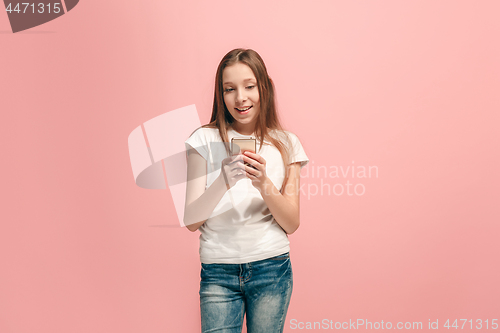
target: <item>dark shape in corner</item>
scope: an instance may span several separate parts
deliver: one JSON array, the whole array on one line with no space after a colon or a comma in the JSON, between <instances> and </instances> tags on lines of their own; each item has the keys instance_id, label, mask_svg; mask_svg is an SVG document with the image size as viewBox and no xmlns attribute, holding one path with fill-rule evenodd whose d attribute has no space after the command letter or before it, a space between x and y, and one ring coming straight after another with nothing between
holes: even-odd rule
<instances>
[{"instance_id":1,"label":"dark shape in corner","mask_svg":"<svg viewBox=\"0 0 500 333\"><path fill-rule=\"evenodd\" d=\"M37 0L36 3L27 3L28 7L19 1L4 0L5 9L11 9L7 13L13 33L19 32L25 30L38 26L55 19L65 14L61 1L62 0ZM65 2L67 11L73 9L80 0L66 0Z\"/></svg>"}]
</instances>

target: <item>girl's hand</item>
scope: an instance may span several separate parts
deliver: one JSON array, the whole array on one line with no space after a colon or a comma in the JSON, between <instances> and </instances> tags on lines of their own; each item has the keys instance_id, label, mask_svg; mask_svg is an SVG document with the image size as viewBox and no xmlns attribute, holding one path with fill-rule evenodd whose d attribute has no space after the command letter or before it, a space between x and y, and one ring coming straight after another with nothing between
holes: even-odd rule
<instances>
[{"instance_id":1,"label":"girl's hand","mask_svg":"<svg viewBox=\"0 0 500 333\"><path fill-rule=\"evenodd\" d=\"M261 156L255 153L248 151L243 152L243 161L248 163L254 167L245 166L246 176L252 181L252 185L256 188L261 192L262 192L266 184L269 180L266 173L266 163L265 159Z\"/></svg>"},{"instance_id":2,"label":"girl's hand","mask_svg":"<svg viewBox=\"0 0 500 333\"><path fill-rule=\"evenodd\" d=\"M221 166L221 174L224 178L226 185L228 189L232 188L239 180L246 178L246 175L243 162L242 155L234 155L222 160Z\"/></svg>"}]
</instances>

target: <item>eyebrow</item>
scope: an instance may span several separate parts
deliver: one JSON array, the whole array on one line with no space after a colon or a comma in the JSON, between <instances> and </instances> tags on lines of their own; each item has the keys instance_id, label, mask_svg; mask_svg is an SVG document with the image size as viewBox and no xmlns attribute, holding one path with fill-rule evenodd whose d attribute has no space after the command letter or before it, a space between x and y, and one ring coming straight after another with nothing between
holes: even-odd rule
<instances>
[{"instance_id":1,"label":"eyebrow","mask_svg":"<svg viewBox=\"0 0 500 333\"><path fill-rule=\"evenodd\" d=\"M257 80L253 78L248 78L244 80L244 82L253 80ZM225 82L223 83L224 85L229 84L234 84L231 82Z\"/></svg>"}]
</instances>

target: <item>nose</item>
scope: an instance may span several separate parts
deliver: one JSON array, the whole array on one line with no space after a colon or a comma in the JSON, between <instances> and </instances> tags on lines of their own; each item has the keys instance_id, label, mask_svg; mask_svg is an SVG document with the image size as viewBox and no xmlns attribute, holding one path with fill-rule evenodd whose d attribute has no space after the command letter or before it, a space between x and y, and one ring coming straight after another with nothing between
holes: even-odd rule
<instances>
[{"instance_id":1,"label":"nose","mask_svg":"<svg viewBox=\"0 0 500 333\"><path fill-rule=\"evenodd\" d=\"M241 103L245 101L247 97L244 90L238 89L236 96L236 101L237 103Z\"/></svg>"}]
</instances>

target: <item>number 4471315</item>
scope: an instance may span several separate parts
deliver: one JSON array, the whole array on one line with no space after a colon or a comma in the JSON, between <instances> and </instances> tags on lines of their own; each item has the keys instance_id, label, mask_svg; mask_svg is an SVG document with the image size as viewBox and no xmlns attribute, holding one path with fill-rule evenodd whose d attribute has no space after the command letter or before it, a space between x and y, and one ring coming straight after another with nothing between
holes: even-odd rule
<instances>
[{"instance_id":1,"label":"number 4471315","mask_svg":"<svg viewBox=\"0 0 500 333\"><path fill-rule=\"evenodd\" d=\"M492 319L490 323L489 320L476 319L478 320L475 320L475 328L478 329L497 329L498 327L497 319ZM451 326L450 324L450 320L448 319L443 326L449 329L449 328L453 328L458 329L459 327L458 319L455 319L455 320ZM459 319L462 323L461 327L459 328L463 329L465 326L468 321L470 324L470 328L473 329L473 321L471 318L470 320L464 319Z\"/></svg>"},{"instance_id":2,"label":"number 4471315","mask_svg":"<svg viewBox=\"0 0 500 333\"><path fill-rule=\"evenodd\" d=\"M50 13L59 13L61 10L60 6L59 8L60 3L47 4L41 3L37 3L37 7L35 3L17 3L15 7L13 9L12 7L12 3L8 3L10 4L6 7L6 11L10 13L14 12L19 13L23 13L30 12L34 14L35 12L35 6L37 9L36 13L40 13L40 14L45 12ZM24 6L24 9L21 8L21 6ZM29 9L27 8L32 7Z\"/></svg>"}]
</instances>

